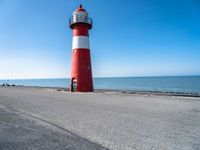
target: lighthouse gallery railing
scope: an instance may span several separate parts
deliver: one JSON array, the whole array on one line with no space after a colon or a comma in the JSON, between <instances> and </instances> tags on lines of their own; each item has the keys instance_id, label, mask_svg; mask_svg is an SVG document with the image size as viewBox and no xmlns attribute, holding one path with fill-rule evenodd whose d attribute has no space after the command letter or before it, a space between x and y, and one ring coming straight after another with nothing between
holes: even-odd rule
<instances>
[{"instance_id":1,"label":"lighthouse gallery railing","mask_svg":"<svg viewBox=\"0 0 200 150\"><path fill-rule=\"evenodd\" d=\"M93 20L89 17L73 16L71 17L70 17L69 21L70 27L72 24L79 23L86 23L91 25L92 27Z\"/></svg>"}]
</instances>

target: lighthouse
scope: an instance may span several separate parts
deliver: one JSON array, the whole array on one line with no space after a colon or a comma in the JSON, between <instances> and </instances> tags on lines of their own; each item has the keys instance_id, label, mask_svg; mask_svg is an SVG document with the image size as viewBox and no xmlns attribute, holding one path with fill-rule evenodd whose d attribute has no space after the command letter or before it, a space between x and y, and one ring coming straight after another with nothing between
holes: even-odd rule
<instances>
[{"instance_id":1,"label":"lighthouse","mask_svg":"<svg viewBox=\"0 0 200 150\"><path fill-rule=\"evenodd\" d=\"M80 5L74 12L72 16L69 20L69 25L72 30L73 39L72 40L72 59L71 74L70 91L73 92L93 92L93 88L92 69L91 63L90 48L89 35L89 31L92 27L92 19L88 17L88 14L86 10Z\"/></svg>"}]
</instances>

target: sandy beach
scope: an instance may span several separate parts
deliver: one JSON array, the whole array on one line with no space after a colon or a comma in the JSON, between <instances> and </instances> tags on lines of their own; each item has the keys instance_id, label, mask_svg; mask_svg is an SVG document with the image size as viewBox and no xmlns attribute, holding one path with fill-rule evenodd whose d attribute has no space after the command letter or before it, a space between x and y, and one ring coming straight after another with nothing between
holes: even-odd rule
<instances>
[{"instance_id":1,"label":"sandy beach","mask_svg":"<svg viewBox=\"0 0 200 150\"><path fill-rule=\"evenodd\" d=\"M17 150L34 149L94 149L141 150L157 149L162 150L196 150L200 149L200 98L196 97L188 97L164 95L139 94L135 94L112 92L84 93L70 93L66 91L58 91L54 89L26 87L0 87L0 149L13 149Z\"/></svg>"}]
</instances>

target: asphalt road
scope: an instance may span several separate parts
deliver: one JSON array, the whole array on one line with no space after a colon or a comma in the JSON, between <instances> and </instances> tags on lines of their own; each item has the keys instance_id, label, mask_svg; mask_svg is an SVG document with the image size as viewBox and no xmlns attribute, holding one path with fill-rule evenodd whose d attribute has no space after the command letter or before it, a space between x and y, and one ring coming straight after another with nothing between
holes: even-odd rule
<instances>
[{"instance_id":1,"label":"asphalt road","mask_svg":"<svg viewBox=\"0 0 200 150\"><path fill-rule=\"evenodd\" d=\"M13 87L0 87L0 149L70 149L70 150L77 149L122 149L126 150L130 149L143 150L157 149L162 150L200 150L200 98L183 97L161 96L138 95L113 93L82 93L72 94L62 91L57 91L53 89L27 88Z\"/></svg>"}]
</instances>

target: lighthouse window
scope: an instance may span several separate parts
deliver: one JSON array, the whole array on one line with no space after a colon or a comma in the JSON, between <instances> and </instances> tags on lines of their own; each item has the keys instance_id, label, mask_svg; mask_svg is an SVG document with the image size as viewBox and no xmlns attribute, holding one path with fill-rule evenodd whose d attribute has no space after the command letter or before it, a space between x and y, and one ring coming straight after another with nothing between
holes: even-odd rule
<instances>
[{"instance_id":1,"label":"lighthouse window","mask_svg":"<svg viewBox=\"0 0 200 150\"><path fill-rule=\"evenodd\" d=\"M76 21L81 22L85 22L86 20L86 16L82 14L77 14L74 19Z\"/></svg>"}]
</instances>

